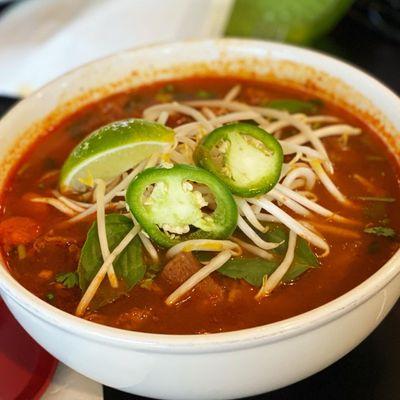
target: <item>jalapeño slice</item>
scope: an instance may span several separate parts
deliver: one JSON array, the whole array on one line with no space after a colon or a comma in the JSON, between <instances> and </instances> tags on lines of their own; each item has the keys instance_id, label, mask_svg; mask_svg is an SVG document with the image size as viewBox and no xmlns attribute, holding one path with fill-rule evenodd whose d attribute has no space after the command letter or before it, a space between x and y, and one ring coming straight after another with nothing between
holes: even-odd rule
<instances>
[{"instance_id":1,"label":"jalape\u00f1o slice","mask_svg":"<svg viewBox=\"0 0 400 400\"><path fill-rule=\"evenodd\" d=\"M209 171L220 178L230 189L235 194L242 197L251 197L268 192L275 186L279 179L283 163L283 152L280 144L274 137L263 129L254 125L243 123L234 123L216 129L206 136L197 147L194 154L194 159L197 165Z\"/></svg>"},{"instance_id":2,"label":"jalape\u00f1o slice","mask_svg":"<svg viewBox=\"0 0 400 400\"><path fill-rule=\"evenodd\" d=\"M232 234L237 225L238 213L236 204L228 188L215 176L203 169L187 165L176 165L171 168L160 168L156 167L147 169L140 173L127 189L126 200L131 212L146 233L159 245L163 247L170 247L182 241L193 239L226 239Z\"/></svg>"}]
</instances>

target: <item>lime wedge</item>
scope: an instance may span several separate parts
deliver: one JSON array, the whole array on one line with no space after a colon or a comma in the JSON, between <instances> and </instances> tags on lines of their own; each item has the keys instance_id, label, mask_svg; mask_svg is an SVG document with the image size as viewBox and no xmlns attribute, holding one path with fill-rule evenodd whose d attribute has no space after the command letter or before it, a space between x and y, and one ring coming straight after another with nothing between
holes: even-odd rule
<instances>
[{"instance_id":1,"label":"lime wedge","mask_svg":"<svg viewBox=\"0 0 400 400\"><path fill-rule=\"evenodd\" d=\"M92 133L75 148L64 163L60 175L59 185L62 192L82 192L88 187L93 186L94 179L110 180L135 166L139 162L156 152L162 152L174 143L174 131L160 124L140 119L129 119L115 122L100 128Z\"/></svg>"}]
</instances>

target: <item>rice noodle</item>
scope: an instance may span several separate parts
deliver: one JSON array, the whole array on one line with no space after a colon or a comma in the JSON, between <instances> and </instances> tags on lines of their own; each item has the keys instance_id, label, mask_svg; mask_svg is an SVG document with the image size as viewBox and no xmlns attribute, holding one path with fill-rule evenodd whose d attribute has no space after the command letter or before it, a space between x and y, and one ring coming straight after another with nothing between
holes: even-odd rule
<instances>
[{"instance_id":1,"label":"rice noodle","mask_svg":"<svg viewBox=\"0 0 400 400\"><path fill-rule=\"evenodd\" d=\"M285 256L281 263L278 267L269 277L265 276L263 280L263 284L256 296L256 299L260 299L270 294L274 289L281 281L284 276L289 269L294 259L294 256L296 244L296 238L297 236L295 232L289 231L288 248Z\"/></svg>"},{"instance_id":2,"label":"rice noodle","mask_svg":"<svg viewBox=\"0 0 400 400\"><path fill-rule=\"evenodd\" d=\"M242 250L238 244L228 240L201 239L194 239L182 242L172 247L167 251L166 256L167 259L171 258L181 252L202 251L215 251L220 252L225 250L229 250L234 256L238 256L242 254Z\"/></svg>"},{"instance_id":3,"label":"rice noodle","mask_svg":"<svg viewBox=\"0 0 400 400\"><path fill-rule=\"evenodd\" d=\"M108 270L109 266L113 263L116 258L128 245L134 238L140 230L140 226L135 226L122 240L115 248L103 263L103 264L98 271L95 276L92 280L79 303L75 313L78 316L82 316L93 298L104 278Z\"/></svg>"},{"instance_id":4,"label":"rice noodle","mask_svg":"<svg viewBox=\"0 0 400 400\"><path fill-rule=\"evenodd\" d=\"M105 213L105 204L104 200L105 190L105 184L102 179L95 180L96 188L95 190L97 206L97 225L98 237L103 260L104 261L109 257L110 253L108 243L106 230ZM111 263L107 271L108 276L110 284L113 288L118 288L118 281L112 263Z\"/></svg>"},{"instance_id":5,"label":"rice noodle","mask_svg":"<svg viewBox=\"0 0 400 400\"><path fill-rule=\"evenodd\" d=\"M210 260L211 261L194 274L171 294L167 298L164 302L168 305L172 305L178 301L181 297L192 289L200 282L212 273L224 265L232 256L231 250L224 250L216 256Z\"/></svg>"}]
</instances>

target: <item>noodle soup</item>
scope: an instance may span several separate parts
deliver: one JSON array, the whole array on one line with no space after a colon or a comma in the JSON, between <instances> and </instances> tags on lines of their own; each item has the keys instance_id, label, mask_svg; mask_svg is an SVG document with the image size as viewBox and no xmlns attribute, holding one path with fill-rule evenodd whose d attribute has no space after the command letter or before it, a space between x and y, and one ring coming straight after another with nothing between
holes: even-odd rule
<instances>
[{"instance_id":1,"label":"noodle soup","mask_svg":"<svg viewBox=\"0 0 400 400\"><path fill-rule=\"evenodd\" d=\"M12 275L29 290L52 305L91 321L130 330L174 334L223 332L263 325L290 317L320 306L353 288L377 271L397 250L400 218L396 212L399 197L397 164L376 134L354 115L302 92L270 84L232 78L213 78L209 77L160 83L105 98L84 108L67 118L31 147L9 178L0 224L0 240L3 254Z\"/></svg>"}]
</instances>

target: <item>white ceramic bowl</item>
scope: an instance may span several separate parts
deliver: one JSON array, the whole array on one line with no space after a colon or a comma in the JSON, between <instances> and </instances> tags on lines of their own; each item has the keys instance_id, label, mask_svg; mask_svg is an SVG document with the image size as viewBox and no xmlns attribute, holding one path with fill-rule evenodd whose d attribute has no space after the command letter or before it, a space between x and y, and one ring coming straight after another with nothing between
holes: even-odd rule
<instances>
[{"instance_id":1,"label":"white ceramic bowl","mask_svg":"<svg viewBox=\"0 0 400 400\"><path fill-rule=\"evenodd\" d=\"M44 348L67 365L85 375L104 384L132 393L162 399L233 399L269 391L295 382L319 371L337 360L356 346L380 323L400 296L400 255L399 250L377 273L353 290L323 306L298 316L273 324L235 332L198 336L190 335L176 336L129 332L95 324L62 312L32 295L10 276L5 267L0 267L0 288L3 298L18 321ZM3 165L0 175L1 184L13 162L40 133L47 124L54 123L64 115L89 102L111 92L137 86L147 82L196 74L236 75L266 79L276 79L294 86L306 86L315 93L352 109L363 116L373 116L385 139L391 143L392 151L399 155L400 101L392 92L371 77L351 66L326 56L307 50L284 45L258 41L224 40L206 41L171 44L124 52L82 67L51 83L14 107L0 122L0 159Z\"/></svg>"}]
</instances>

